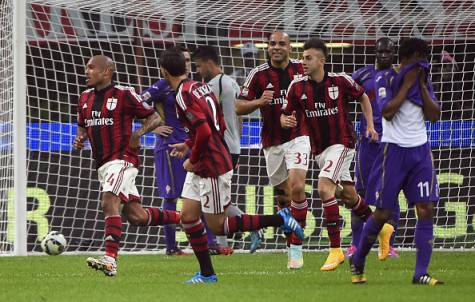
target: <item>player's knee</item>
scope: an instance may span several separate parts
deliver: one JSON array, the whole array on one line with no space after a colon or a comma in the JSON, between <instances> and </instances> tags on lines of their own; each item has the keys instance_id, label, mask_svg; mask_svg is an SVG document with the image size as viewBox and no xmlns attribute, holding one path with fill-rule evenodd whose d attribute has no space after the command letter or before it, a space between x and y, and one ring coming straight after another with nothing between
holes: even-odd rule
<instances>
[{"instance_id":1,"label":"player's knee","mask_svg":"<svg viewBox=\"0 0 475 302\"><path fill-rule=\"evenodd\" d=\"M193 213L189 211L182 211L181 214L180 219L181 223L187 223L191 221L195 221L201 218L200 217L200 216Z\"/></svg>"},{"instance_id":2,"label":"player's knee","mask_svg":"<svg viewBox=\"0 0 475 302\"><path fill-rule=\"evenodd\" d=\"M335 196L335 191L334 189L329 187L330 186L319 186L318 188L318 192L321 199L323 200L327 200Z\"/></svg>"},{"instance_id":3,"label":"player's knee","mask_svg":"<svg viewBox=\"0 0 475 302\"><path fill-rule=\"evenodd\" d=\"M391 215L391 210L387 209L381 209L377 208L373 213L373 218L377 224L382 224L386 223L389 219Z\"/></svg>"},{"instance_id":4,"label":"player's knee","mask_svg":"<svg viewBox=\"0 0 475 302\"><path fill-rule=\"evenodd\" d=\"M293 183L291 187L292 193L293 196L298 195L300 195L305 193L305 183Z\"/></svg>"},{"instance_id":5,"label":"player's knee","mask_svg":"<svg viewBox=\"0 0 475 302\"><path fill-rule=\"evenodd\" d=\"M104 192L102 197L102 201L101 205L105 216L115 216L120 214L120 199L115 195L109 192Z\"/></svg>"},{"instance_id":6,"label":"player's knee","mask_svg":"<svg viewBox=\"0 0 475 302\"><path fill-rule=\"evenodd\" d=\"M433 204L430 202L425 202L423 203L417 203L416 206L417 215L418 219L424 220L428 220L433 218L433 213L434 209L433 208Z\"/></svg>"}]
</instances>

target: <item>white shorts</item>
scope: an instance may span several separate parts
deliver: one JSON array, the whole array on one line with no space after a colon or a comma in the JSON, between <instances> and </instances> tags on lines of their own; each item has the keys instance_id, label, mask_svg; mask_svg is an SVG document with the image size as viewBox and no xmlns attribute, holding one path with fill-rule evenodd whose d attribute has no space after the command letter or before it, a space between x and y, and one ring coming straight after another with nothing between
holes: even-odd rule
<instances>
[{"instance_id":1,"label":"white shorts","mask_svg":"<svg viewBox=\"0 0 475 302\"><path fill-rule=\"evenodd\" d=\"M123 160L112 160L101 166L98 170L98 178L101 184L101 192L110 192L119 197L123 202L127 202L131 200L140 200L140 196L135 184L135 179L138 173L138 169L132 164Z\"/></svg>"},{"instance_id":2,"label":"white shorts","mask_svg":"<svg viewBox=\"0 0 475 302\"><path fill-rule=\"evenodd\" d=\"M327 148L321 153L315 157L315 161L316 160L320 169L319 178L323 177L331 179L334 183L341 182L353 182L350 172L350 166L354 157L355 151L356 150L348 148L343 145L339 144L335 144Z\"/></svg>"},{"instance_id":3,"label":"white shorts","mask_svg":"<svg viewBox=\"0 0 475 302\"><path fill-rule=\"evenodd\" d=\"M193 200L200 201L201 203L202 213L219 214L224 212L225 208L230 205L231 199L231 179L233 175L233 171L232 170L224 174L220 175L216 178L203 178L192 172L187 172L181 197Z\"/></svg>"},{"instance_id":4,"label":"white shorts","mask_svg":"<svg viewBox=\"0 0 475 302\"><path fill-rule=\"evenodd\" d=\"M311 148L310 145L310 141L308 136L300 136L290 141L280 145L273 146L263 149L266 162L266 168L270 183L272 186L276 186L284 182L288 177L288 169L302 169L307 171L309 165Z\"/></svg>"}]
</instances>

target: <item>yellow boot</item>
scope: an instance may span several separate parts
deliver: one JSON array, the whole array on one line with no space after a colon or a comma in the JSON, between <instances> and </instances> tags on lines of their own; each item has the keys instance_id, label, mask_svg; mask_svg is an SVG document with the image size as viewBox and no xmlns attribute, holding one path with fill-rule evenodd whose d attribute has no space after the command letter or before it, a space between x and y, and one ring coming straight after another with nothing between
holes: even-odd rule
<instances>
[{"instance_id":1,"label":"yellow boot","mask_svg":"<svg viewBox=\"0 0 475 302\"><path fill-rule=\"evenodd\" d=\"M388 257L390 249L390 239L394 231L394 227L390 224L386 223L383 227L378 235L379 246L378 257L379 261L383 261Z\"/></svg>"},{"instance_id":2,"label":"yellow boot","mask_svg":"<svg viewBox=\"0 0 475 302\"><path fill-rule=\"evenodd\" d=\"M320 269L322 271L328 271L335 270L340 264L344 262L345 259L344 254L341 248L339 247L337 248L330 248L330 251L328 256L324 264Z\"/></svg>"}]
</instances>

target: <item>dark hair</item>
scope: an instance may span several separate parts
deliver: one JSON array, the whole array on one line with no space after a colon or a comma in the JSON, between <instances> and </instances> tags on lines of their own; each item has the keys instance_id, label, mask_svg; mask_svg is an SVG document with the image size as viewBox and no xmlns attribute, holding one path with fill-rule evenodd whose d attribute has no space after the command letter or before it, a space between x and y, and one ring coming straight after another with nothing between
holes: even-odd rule
<instances>
[{"instance_id":1,"label":"dark hair","mask_svg":"<svg viewBox=\"0 0 475 302\"><path fill-rule=\"evenodd\" d=\"M321 50L326 58L328 50L324 41L318 38L310 38L304 43L303 50L307 50L312 48L317 50Z\"/></svg>"},{"instance_id":2,"label":"dark hair","mask_svg":"<svg viewBox=\"0 0 475 302\"><path fill-rule=\"evenodd\" d=\"M160 61L160 66L166 70L173 76L180 76L186 74L186 63L185 58L181 49L177 47L172 47L165 50L162 54Z\"/></svg>"},{"instance_id":3,"label":"dark hair","mask_svg":"<svg viewBox=\"0 0 475 302\"><path fill-rule=\"evenodd\" d=\"M174 47L178 49L182 52L190 52L188 48L182 45L179 45L177 46Z\"/></svg>"},{"instance_id":4,"label":"dark hair","mask_svg":"<svg viewBox=\"0 0 475 302\"><path fill-rule=\"evenodd\" d=\"M410 57L417 52L422 57L427 58L430 52L430 50L427 42L421 39L417 38L409 38L402 40L399 49L399 57L400 59L404 58L408 58Z\"/></svg>"},{"instance_id":5,"label":"dark hair","mask_svg":"<svg viewBox=\"0 0 475 302\"><path fill-rule=\"evenodd\" d=\"M220 65L220 59L218 54L215 48L211 46L205 45L201 45L203 46L199 46L194 52L193 55L196 60L209 60L213 61L216 65Z\"/></svg>"}]
</instances>

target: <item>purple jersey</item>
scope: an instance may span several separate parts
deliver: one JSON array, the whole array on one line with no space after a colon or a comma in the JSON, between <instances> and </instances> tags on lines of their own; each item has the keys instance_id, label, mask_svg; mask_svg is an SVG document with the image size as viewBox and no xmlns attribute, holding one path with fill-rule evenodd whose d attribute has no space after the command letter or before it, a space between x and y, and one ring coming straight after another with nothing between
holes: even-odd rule
<instances>
[{"instance_id":1,"label":"purple jersey","mask_svg":"<svg viewBox=\"0 0 475 302\"><path fill-rule=\"evenodd\" d=\"M399 207L398 200L398 193L403 190L410 206L418 202L437 202L439 197L437 184L430 146L427 142L417 146L411 147L402 147L399 142L387 142L381 144L372 169L368 179L368 183L366 187L366 199L370 204L374 204L378 208L386 208L395 210ZM395 85L396 79L400 74L393 68L376 73L375 88L377 101L381 109L398 93L400 86ZM398 123L408 123L401 116ZM433 97L432 85L428 85L429 91ZM403 125L408 129L413 126L409 125ZM408 114L399 109L401 114ZM401 143L405 143L403 136Z\"/></svg>"},{"instance_id":2,"label":"purple jersey","mask_svg":"<svg viewBox=\"0 0 475 302\"><path fill-rule=\"evenodd\" d=\"M409 71L417 65L423 67L427 74L426 85L431 97L435 101L437 101L430 78L430 76L427 69L429 64L425 61L420 61L415 63L406 65L401 68L396 69L392 68L380 71L376 75L375 87L377 102L381 110L382 110L387 103L393 99L400 89L404 81L404 77L407 73ZM423 103L418 80L416 81L408 92L406 98L415 104L422 107ZM385 92L380 95L380 89Z\"/></svg>"},{"instance_id":3,"label":"purple jersey","mask_svg":"<svg viewBox=\"0 0 475 302\"><path fill-rule=\"evenodd\" d=\"M166 125L173 127L173 131L168 137L164 137L157 135L155 150L162 150L167 149L169 144L172 144L184 142L188 137L182 124L178 119L175 102L176 93L172 89L165 80L159 80L150 87L141 92L141 96L144 101L155 106L162 119L164 119Z\"/></svg>"},{"instance_id":4,"label":"purple jersey","mask_svg":"<svg viewBox=\"0 0 475 302\"><path fill-rule=\"evenodd\" d=\"M408 72L414 68L421 67L424 71L426 75L426 85L433 100L436 100L430 78L430 67L429 63L425 60L422 60L403 66L399 71L392 84L393 91L399 91L404 81L404 77ZM418 105L422 107L423 103L422 97L420 92L419 81L416 81L413 85L409 90L407 94L407 99L414 103L414 104Z\"/></svg>"},{"instance_id":5,"label":"purple jersey","mask_svg":"<svg viewBox=\"0 0 475 302\"><path fill-rule=\"evenodd\" d=\"M375 65L368 65L359 69L352 74L352 78L359 84L362 86L365 92L368 96L372 107L373 115L373 121L375 129L381 138L382 132L382 119L381 111L376 101L376 95L374 90L375 84L375 78L378 71L375 67ZM365 118L361 112L360 119L360 137L364 137L367 127L367 123Z\"/></svg>"},{"instance_id":6,"label":"purple jersey","mask_svg":"<svg viewBox=\"0 0 475 302\"><path fill-rule=\"evenodd\" d=\"M374 88L376 95L376 102L378 105L380 112L382 112L382 110L387 103L392 100L394 94L393 92L392 85L394 81L398 74L398 72L393 68L388 69L377 72L375 79ZM396 92L397 94L397 89Z\"/></svg>"}]
</instances>

